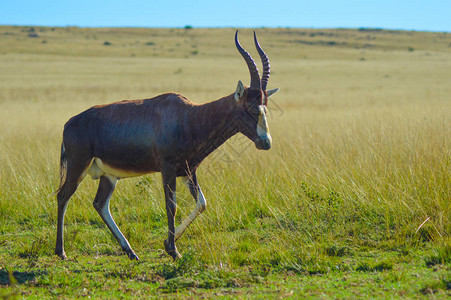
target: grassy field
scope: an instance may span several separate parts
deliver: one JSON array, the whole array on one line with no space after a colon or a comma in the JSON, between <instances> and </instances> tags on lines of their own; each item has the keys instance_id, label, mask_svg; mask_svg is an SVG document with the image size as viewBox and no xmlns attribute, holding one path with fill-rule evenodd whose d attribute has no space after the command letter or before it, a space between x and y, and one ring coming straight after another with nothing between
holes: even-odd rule
<instances>
[{"instance_id":1,"label":"grassy field","mask_svg":"<svg viewBox=\"0 0 451 300\"><path fill-rule=\"evenodd\" d=\"M0 297L67 298L89 296L96 298L171 297L279 298L284 297L358 298L438 298L451 296L451 123L451 33L389 31L360 28L355 30L258 29L259 40L271 60L272 74L268 88L281 88L269 104L273 148L268 152L260 152L243 136L234 137L204 161L197 174L208 203L207 210L194 222L177 244L183 258L175 263L164 252L163 242L167 231L161 176L153 175L120 181L111 202L112 215L141 259L137 262L128 260L92 206L97 183L87 177L70 202L66 216L66 251L69 259L63 262L53 255L56 231L56 198L50 194L58 188L59 156L63 125L72 116L93 105L125 99L149 98L167 91L175 91L200 104L233 93L239 79L249 85L248 69L232 43L235 29L176 29L42 28L0 26ZM178 223L193 209L194 203L181 182L178 191ZM251 30L242 29L240 41L257 58L253 48Z\"/></svg>"}]
</instances>

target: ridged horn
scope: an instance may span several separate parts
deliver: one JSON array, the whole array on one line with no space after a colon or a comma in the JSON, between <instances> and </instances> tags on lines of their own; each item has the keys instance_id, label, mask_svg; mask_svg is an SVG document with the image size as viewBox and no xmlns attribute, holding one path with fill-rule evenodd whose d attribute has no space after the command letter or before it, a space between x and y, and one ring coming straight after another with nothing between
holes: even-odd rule
<instances>
[{"instance_id":1,"label":"ridged horn","mask_svg":"<svg viewBox=\"0 0 451 300\"><path fill-rule=\"evenodd\" d=\"M255 45L260 56L262 61L263 67L263 74L261 80L261 86L262 90L266 90L267 85L270 75L270 66L269 59L268 57L259 44L257 38L255 31L254 32L254 39Z\"/></svg>"},{"instance_id":2,"label":"ridged horn","mask_svg":"<svg viewBox=\"0 0 451 300\"><path fill-rule=\"evenodd\" d=\"M240 53L243 57L248 66L250 73L251 79L250 88L254 90L260 90L261 88L260 76L256 65L254 61L247 51L241 46L238 40L238 31L237 29L235 36L235 41L236 47Z\"/></svg>"}]
</instances>

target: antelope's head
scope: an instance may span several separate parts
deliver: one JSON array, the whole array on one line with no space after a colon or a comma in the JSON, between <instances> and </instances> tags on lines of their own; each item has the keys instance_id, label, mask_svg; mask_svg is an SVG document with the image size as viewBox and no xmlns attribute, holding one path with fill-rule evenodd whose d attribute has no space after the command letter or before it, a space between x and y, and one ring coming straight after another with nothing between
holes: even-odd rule
<instances>
[{"instance_id":1,"label":"antelope's head","mask_svg":"<svg viewBox=\"0 0 451 300\"><path fill-rule=\"evenodd\" d=\"M261 78L255 62L246 50L242 48L238 40L238 30L235 36L235 43L238 50L243 57L247 64L250 72L251 80L250 87L244 87L243 83L239 80L234 96L239 108L240 132L254 142L257 149L268 150L271 148L272 139L269 130L267 119L267 111L268 99L272 94L276 93L279 89L266 90L267 85L270 73L270 68L269 59L258 43L255 31L254 34L254 42L263 64L263 74Z\"/></svg>"}]
</instances>

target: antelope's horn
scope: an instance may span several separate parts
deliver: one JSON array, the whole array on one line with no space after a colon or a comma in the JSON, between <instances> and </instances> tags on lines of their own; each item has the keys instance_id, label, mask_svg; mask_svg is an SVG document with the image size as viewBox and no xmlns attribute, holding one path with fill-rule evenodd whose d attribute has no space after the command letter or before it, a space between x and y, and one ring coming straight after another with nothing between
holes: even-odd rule
<instances>
[{"instance_id":1,"label":"antelope's horn","mask_svg":"<svg viewBox=\"0 0 451 300\"><path fill-rule=\"evenodd\" d=\"M254 32L254 39L255 45L260 56L262 61L263 67L263 74L261 80L261 89L265 91L266 89L270 74L270 66L269 59L268 57L259 44L257 38L255 31Z\"/></svg>"},{"instance_id":2,"label":"antelope's horn","mask_svg":"<svg viewBox=\"0 0 451 300\"><path fill-rule=\"evenodd\" d=\"M254 90L260 90L261 88L260 76L256 65L254 61L247 51L241 46L238 40L238 31L237 29L235 36L235 43L238 50L243 57L248 66L250 73L251 79L250 88Z\"/></svg>"}]
</instances>

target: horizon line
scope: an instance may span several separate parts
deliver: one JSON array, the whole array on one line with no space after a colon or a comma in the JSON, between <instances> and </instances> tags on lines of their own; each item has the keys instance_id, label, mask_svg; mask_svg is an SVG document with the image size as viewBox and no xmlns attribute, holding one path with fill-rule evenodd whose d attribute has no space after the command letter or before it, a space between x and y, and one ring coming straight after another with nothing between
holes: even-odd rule
<instances>
[{"instance_id":1,"label":"horizon line","mask_svg":"<svg viewBox=\"0 0 451 300\"><path fill-rule=\"evenodd\" d=\"M345 26L331 27L317 27L313 26L309 27L295 26L223 26L196 26L188 24L181 26L147 26L125 25L115 25L111 26L107 25L98 26L80 25L74 25L70 24L66 25L47 25L25 24L0 24L3 27L26 27L71 28L85 28L89 29L102 28L116 28L159 29L184 29L188 30L195 29L237 29L241 28L246 29L295 29L328 30L362 30L385 31L427 32L436 33L451 33L451 31L445 30L419 29L396 28L364 26L350 27Z\"/></svg>"}]
</instances>

